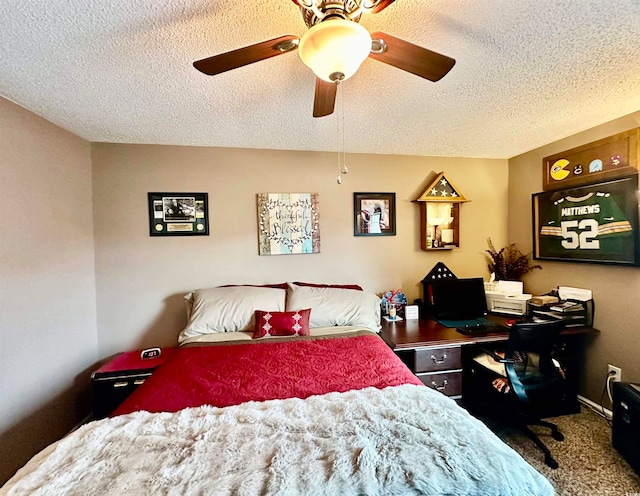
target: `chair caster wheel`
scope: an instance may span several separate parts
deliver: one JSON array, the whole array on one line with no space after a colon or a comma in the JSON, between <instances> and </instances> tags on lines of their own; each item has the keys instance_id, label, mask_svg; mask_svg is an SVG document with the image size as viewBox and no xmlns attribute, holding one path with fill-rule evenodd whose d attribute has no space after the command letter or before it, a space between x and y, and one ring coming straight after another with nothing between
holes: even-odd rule
<instances>
[{"instance_id":1,"label":"chair caster wheel","mask_svg":"<svg viewBox=\"0 0 640 496\"><path fill-rule=\"evenodd\" d=\"M559 465L558 464L556 460L549 456L545 457L545 464L551 468L553 469L557 469Z\"/></svg>"},{"instance_id":2,"label":"chair caster wheel","mask_svg":"<svg viewBox=\"0 0 640 496\"><path fill-rule=\"evenodd\" d=\"M553 431L552 434L553 439L557 441L562 441L564 440L564 436L561 432L557 431Z\"/></svg>"}]
</instances>

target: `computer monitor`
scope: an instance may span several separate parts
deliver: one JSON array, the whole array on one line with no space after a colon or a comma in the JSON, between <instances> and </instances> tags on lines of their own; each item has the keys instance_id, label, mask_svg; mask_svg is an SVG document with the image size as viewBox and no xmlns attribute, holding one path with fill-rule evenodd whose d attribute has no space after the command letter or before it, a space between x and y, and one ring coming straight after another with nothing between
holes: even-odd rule
<instances>
[{"instance_id":1,"label":"computer monitor","mask_svg":"<svg viewBox=\"0 0 640 496\"><path fill-rule=\"evenodd\" d=\"M431 291L431 301L434 317L441 320L464 320L477 319L486 316L488 312L484 287L484 282L482 278L463 278L461 279L450 279L436 280L432 282Z\"/></svg>"}]
</instances>

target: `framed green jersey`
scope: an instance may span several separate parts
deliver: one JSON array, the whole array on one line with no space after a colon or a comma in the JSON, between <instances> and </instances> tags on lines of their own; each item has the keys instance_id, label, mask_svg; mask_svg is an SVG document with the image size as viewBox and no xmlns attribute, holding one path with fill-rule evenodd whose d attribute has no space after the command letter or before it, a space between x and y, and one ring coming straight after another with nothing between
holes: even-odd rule
<instances>
[{"instance_id":1,"label":"framed green jersey","mask_svg":"<svg viewBox=\"0 0 640 496\"><path fill-rule=\"evenodd\" d=\"M638 219L638 174L615 180L567 190L539 193L532 195L533 211L533 259L579 262L615 264L634 266L640 265Z\"/></svg>"}]
</instances>

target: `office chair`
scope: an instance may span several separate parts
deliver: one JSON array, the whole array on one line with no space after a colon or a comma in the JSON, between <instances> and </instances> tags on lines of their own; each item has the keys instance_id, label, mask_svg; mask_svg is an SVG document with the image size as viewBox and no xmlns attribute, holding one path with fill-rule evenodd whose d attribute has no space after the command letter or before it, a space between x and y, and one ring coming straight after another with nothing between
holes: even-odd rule
<instances>
[{"instance_id":1,"label":"office chair","mask_svg":"<svg viewBox=\"0 0 640 496\"><path fill-rule=\"evenodd\" d=\"M504 355L486 349L473 359L469 372L465 389L464 404L472 413L477 413L482 416L495 417L503 423L510 424L518 428L531 439L544 454L546 464L553 469L559 467L549 450L536 434L528 426L535 425L549 428L554 439L561 442L564 437L555 424L542 420L544 409L554 402L564 400L565 388L565 379L564 372L560 364L553 356L554 344L565 323L561 321L532 323L519 323L512 325ZM494 385L494 379L498 379L498 384ZM505 387L499 388L500 382Z\"/></svg>"}]
</instances>

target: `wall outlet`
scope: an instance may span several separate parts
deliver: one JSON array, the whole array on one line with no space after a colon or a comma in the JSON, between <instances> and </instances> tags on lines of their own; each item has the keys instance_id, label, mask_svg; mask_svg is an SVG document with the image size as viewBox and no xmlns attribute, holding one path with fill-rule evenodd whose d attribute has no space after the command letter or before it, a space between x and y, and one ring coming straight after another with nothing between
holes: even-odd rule
<instances>
[{"instance_id":1,"label":"wall outlet","mask_svg":"<svg viewBox=\"0 0 640 496\"><path fill-rule=\"evenodd\" d=\"M614 374L612 379L610 379L614 382L620 382L621 380L621 368L609 364L608 367L608 375L613 373Z\"/></svg>"}]
</instances>

